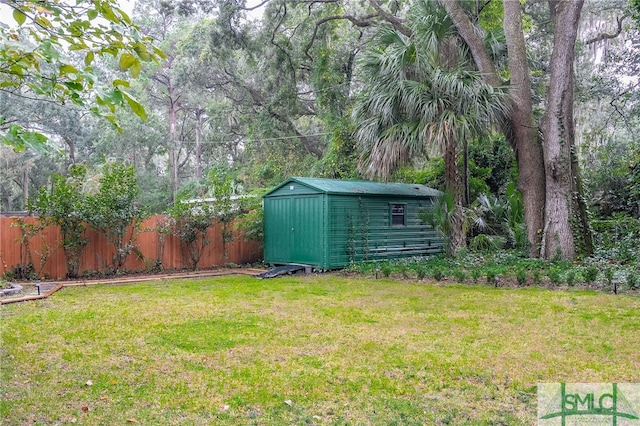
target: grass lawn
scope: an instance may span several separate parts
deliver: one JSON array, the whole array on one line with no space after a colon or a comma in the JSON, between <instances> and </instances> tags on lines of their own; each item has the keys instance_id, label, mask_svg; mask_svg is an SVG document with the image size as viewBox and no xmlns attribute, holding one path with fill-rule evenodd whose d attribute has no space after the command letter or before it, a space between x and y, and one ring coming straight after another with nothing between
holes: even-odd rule
<instances>
[{"instance_id":1,"label":"grass lawn","mask_svg":"<svg viewBox=\"0 0 640 426\"><path fill-rule=\"evenodd\" d=\"M347 277L338 274L261 280L243 276L65 289L42 301L1 306L0 393L0 421L3 425L64 424L102 425L319 424L534 424L536 417L536 383L545 382L640 382L640 298L583 291L550 291L542 289L498 289L483 286L443 285Z\"/></svg>"}]
</instances>

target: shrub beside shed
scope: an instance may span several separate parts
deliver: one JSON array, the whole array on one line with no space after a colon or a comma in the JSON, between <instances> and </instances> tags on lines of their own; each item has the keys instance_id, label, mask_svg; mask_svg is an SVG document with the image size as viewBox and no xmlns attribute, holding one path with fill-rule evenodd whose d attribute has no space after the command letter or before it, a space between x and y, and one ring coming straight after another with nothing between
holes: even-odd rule
<instances>
[{"instance_id":1,"label":"shrub beside shed","mask_svg":"<svg viewBox=\"0 0 640 426\"><path fill-rule=\"evenodd\" d=\"M354 262L379 260L426 255L441 252L445 249L442 235L432 227L422 222L419 217L420 212L431 209L441 192L423 185L309 178L290 178L264 195L264 261L272 265L289 264L304 264L323 270L338 269Z\"/></svg>"}]
</instances>

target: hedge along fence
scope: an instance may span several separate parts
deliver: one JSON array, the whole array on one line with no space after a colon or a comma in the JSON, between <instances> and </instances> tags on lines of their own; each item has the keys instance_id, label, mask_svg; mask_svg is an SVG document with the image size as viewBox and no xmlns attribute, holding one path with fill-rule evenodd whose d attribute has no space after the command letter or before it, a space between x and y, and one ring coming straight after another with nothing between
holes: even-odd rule
<instances>
[{"instance_id":1,"label":"hedge along fence","mask_svg":"<svg viewBox=\"0 0 640 426\"><path fill-rule=\"evenodd\" d=\"M29 249L34 270L41 278L59 279L66 277L67 267L63 249L60 244L61 236L58 226L49 225L29 239ZM128 256L123 268L130 271L152 271L160 254L160 236L156 229L156 225L167 218L163 216L154 216L143 221L135 239L136 249ZM0 217L0 275L11 273L15 268L26 264L24 249L21 257L21 231L17 224L18 219L22 219L28 224L39 224L38 219L33 217ZM114 248L103 235L88 227L84 234L89 240L81 256L79 272L80 276L100 272L112 271L112 260L114 253ZM242 264L253 263L262 260L262 250L259 242L245 240L239 231L234 231L233 241L226 243L227 263ZM185 246L176 236L170 234L166 236L161 266L165 269L181 269L189 267L188 252ZM223 266L224 260L221 225L216 223L208 229L209 245L205 247L201 260L198 264L198 268L207 268L215 266Z\"/></svg>"}]
</instances>

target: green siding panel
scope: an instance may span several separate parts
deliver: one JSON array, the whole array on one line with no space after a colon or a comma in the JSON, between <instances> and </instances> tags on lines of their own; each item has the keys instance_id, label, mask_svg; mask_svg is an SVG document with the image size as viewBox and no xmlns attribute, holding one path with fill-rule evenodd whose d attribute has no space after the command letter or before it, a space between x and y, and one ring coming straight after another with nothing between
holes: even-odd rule
<instances>
[{"instance_id":1,"label":"green siding panel","mask_svg":"<svg viewBox=\"0 0 640 426\"><path fill-rule=\"evenodd\" d=\"M323 232L324 228L322 201L322 196L298 196L293 198L293 212L292 244L293 252L291 255L292 263L301 263L321 266L323 262L322 250L324 246Z\"/></svg>"},{"instance_id":2,"label":"green siding panel","mask_svg":"<svg viewBox=\"0 0 640 426\"><path fill-rule=\"evenodd\" d=\"M287 198L274 198L267 201L265 199L264 208L264 236L265 234L264 249L265 261L270 263L287 262L291 255L291 244L289 236L289 232L291 219L291 199Z\"/></svg>"},{"instance_id":3,"label":"green siding panel","mask_svg":"<svg viewBox=\"0 0 640 426\"><path fill-rule=\"evenodd\" d=\"M416 256L442 252L443 248L443 237L431 227L422 223L418 216L420 211L431 208L433 200L416 200L393 197L363 197L331 196L329 204L330 242L331 240L329 259L330 268L337 268L345 266L354 261L367 261ZM405 204L405 226L391 226L390 208L391 204Z\"/></svg>"},{"instance_id":4,"label":"green siding panel","mask_svg":"<svg viewBox=\"0 0 640 426\"><path fill-rule=\"evenodd\" d=\"M323 217L323 194L315 195L298 195L286 197L276 197L265 199L264 205L265 225L265 262L272 263L301 263L313 265L319 267L323 267L323 248L325 244L324 234L325 224Z\"/></svg>"}]
</instances>

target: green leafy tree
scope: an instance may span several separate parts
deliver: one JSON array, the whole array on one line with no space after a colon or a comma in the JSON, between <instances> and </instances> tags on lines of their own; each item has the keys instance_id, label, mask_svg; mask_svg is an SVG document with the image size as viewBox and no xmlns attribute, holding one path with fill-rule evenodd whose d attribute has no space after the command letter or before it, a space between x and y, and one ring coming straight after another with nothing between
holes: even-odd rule
<instances>
[{"instance_id":1,"label":"green leafy tree","mask_svg":"<svg viewBox=\"0 0 640 426\"><path fill-rule=\"evenodd\" d=\"M209 179L213 187L215 217L217 221L221 226L221 234L223 245L223 263L226 264L228 259L228 253L227 244L233 241L233 231L232 222L237 218L239 211L234 204L233 197L232 178L227 174L216 173L214 169L209 175Z\"/></svg>"},{"instance_id":2,"label":"green leafy tree","mask_svg":"<svg viewBox=\"0 0 640 426\"><path fill-rule=\"evenodd\" d=\"M507 135L515 151L520 172L518 186L523 195L528 236L530 241L530 254L549 259L554 257L573 258L576 253L576 239L587 255L593 251L578 163L575 156L574 91L574 63L579 23L584 0L567 1L548 0L545 19L538 23L547 30L539 32L553 35L551 43L548 39L542 45L552 47L541 60L546 64L545 70L549 77L544 83L543 96L547 101L539 105L545 110L538 124L534 115L529 58L527 54L521 1L503 1L504 13L503 26L508 55L508 69L512 107ZM476 25L477 17L468 7L469 3L456 0L440 0L472 54L475 64L487 82L495 87L501 86L500 64L481 36L484 30ZM546 2L535 2L536 8Z\"/></svg>"},{"instance_id":3,"label":"green leafy tree","mask_svg":"<svg viewBox=\"0 0 640 426\"><path fill-rule=\"evenodd\" d=\"M262 206L262 197L254 193L254 196L242 200L241 207L241 211L242 213L239 219L237 227L241 232L245 241L254 241L258 242L262 245L264 242L264 229L263 225L264 221L264 214Z\"/></svg>"},{"instance_id":4,"label":"green leafy tree","mask_svg":"<svg viewBox=\"0 0 640 426\"><path fill-rule=\"evenodd\" d=\"M359 49L360 28L352 25L346 16L363 6L353 3L309 4L293 1L274 1L266 3L261 25L255 25L246 17L243 2L227 2L220 9L218 19L203 20L191 30L181 44L184 56L193 59L191 65L199 69L200 81L194 80L215 101L215 108L208 109L209 125L217 134L211 142L219 147L229 146L225 158L232 157L235 165L243 171L239 179L252 185L271 186L292 175L329 174L339 158L327 161L325 168L318 160L322 158L332 129L339 123L348 107L356 53ZM337 145L353 145L350 141L334 132ZM372 23L355 18L356 23L367 26ZM350 173L336 170L341 176ZM297 28L291 35L288 28Z\"/></svg>"},{"instance_id":5,"label":"green leafy tree","mask_svg":"<svg viewBox=\"0 0 640 426\"><path fill-rule=\"evenodd\" d=\"M172 201L170 173L163 173L166 151L166 136L163 130L164 117L148 105L149 117L142 127L139 119L132 114L126 115L123 110L117 112L122 130L122 134L105 122L100 123L97 130L93 133L94 137L86 141L78 151L79 159L92 163L102 163L106 161L121 161L134 167L136 171L139 190L138 201L148 211L152 213L160 213L165 211ZM132 85L136 95L141 94L140 87L145 84L143 78ZM145 99L143 94L140 99Z\"/></svg>"},{"instance_id":6,"label":"green leafy tree","mask_svg":"<svg viewBox=\"0 0 640 426\"><path fill-rule=\"evenodd\" d=\"M629 169L630 171L629 193L632 200L636 205L636 209L637 217L640 218L640 147L636 147L634 150L634 154L631 160Z\"/></svg>"},{"instance_id":7,"label":"green leafy tree","mask_svg":"<svg viewBox=\"0 0 640 426\"><path fill-rule=\"evenodd\" d=\"M453 198L453 210L449 211L449 253L454 254L466 244L463 223L463 204L458 157L466 148L463 142L486 133L509 112L505 91L485 83L481 74L471 70L467 62L468 52L458 45L453 24L446 17L444 10L432 4L418 3L409 23L412 29L412 37L407 36L392 28L382 28L361 60L362 72L368 87L354 109L354 120L359 126L356 136L362 150L363 173L387 177L399 166L413 159L433 153L445 153L445 189Z\"/></svg>"},{"instance_id":8,"label":"green leafy tree","mask_svg":"<svg viewBox=\"0 0 640 426\"><path fill-rule=\"evenodd\" d=\"M454 216L456 213L455 196L449 191L445 191L433 205L430 210L426 210L420 213L419 216L421 220L440 232L445 236L450 236L453 231L452 226L456 223L456 219ZM445 252L449 254L454 254L453 250L451 246L451 238L445 238ZM464 221L460 221L460 227L466 226ZM462 230L464 233L466 230Z\"/></svg>"},{"instance_id":9,"label":"green leafy tree","mask_svg":"<svg viewBox=\"0 0 640 426\"><path fill-rule=\"evenodd\" d=\"M358 173L357 166L357 155L356 142L353 136L355 127L346 116L337 123L332 133L331 138L321 162L315 169L323 176L328 178L347 179L358 179L362 176Z\"/></svg>"},{"instance_id":10,"label":"green leafy tree","mask_svg":"<svg viewBox=\"0 0 640 426\"><path fill-rule=\"evenodd\" d=\"M193 17L189 16L178 6L178 2L169 2L157 0L142 2L138 2L134 11L134 16L141 24L141 28L144 33L156 39L166 55L165 59L143 73L144 77L144 88L149 101L150 108L154 110L160 119L154 125L155 131L162 134L160 142L167 158L167 171L170 178L172 202L177 202L181 181L181 175L189 161L190 149L187 135L191 126L187 119L185 100L188 92L188 86L184 81L179 81L177 68L182 59L178 46L180 42L193 23Z\"/></svg>"},{"instance_id":11,"label":"green leafy tree","mask_svg":"<svg viewBox=\"0 0 640 426\"><path fill-rule=\"evenodd\" d=\"M178 237L185 247L190 265L194 271L197 267L205 248L211 243L207 235L209 228L213 225L216 214L212 205L205 201L189 202L182 200L178 200L171 208L168 212L172 234Z\"/></svg>"},{"instance_id":12,"label":"green leafy tree","mask_svg":"<svg viewBox=\"0 0 640 426\"><path fill-rule=\"evenodd\" d=\"M530 241L530 255L539 256L541 232L544 226L545 184L543 153L534 122L530 73L523 29L522 6L518 1L503 2L504 15L503 20L504 39L508 54L507 65L511 86L509 91L513 106L508 122L506 134L515 154L519 169L518 188L522 192L525 208L525 219L527 226L527 234ZM487 30L479 26L487 23L483 16L485 11L494 19L498 16L493 8L482 8L474 10L472 6L476 2L458 2L458 0L438 0L447 9L447 14L454 23L460 36L469 48L477 69L481 72L485 81L495 87L502 86L501 72L504 65L504 55L499 55L488 45L483 37Z\"/></svg>"},{"instance_id":13,"label":"green leafy tree","mask_svg":"<svg viewBox=\"0 0 640 426\"><path fill-rule=\"evenodd\" d=\"M27 206L29 213L37 213L44 224L56 225L60 227L62 238L61 245L65 255L67 266L67 277L74 278L78 276L81 256L84 248L89 241L84 235L86 227L86 212L85 208L86 196L83 190L87 172L85 166L72 166L69 170L69 178L59 174L53 174L50 190L45 187L41 187L37 195L29 199Z\"/></svg>"},{"instance_id":14,"label":"green leafy tree","mask_svg":"<svg viewBox=\"0 0 640 426\"><path fill-rule=\"evenodd\" d=\"M71 3L54 1L27 2L18 0L7 0L2 2L11 9L16 26L0 26L0 90L14 97L26 97L59 104L74 104L108 120L117 126L115 111L117 107L127 106L140 117L146 118L146 113L142 105L128 92L129 82L126 77L119 75L102 82L94 64L100 58L114 58L121 70L129 72L132 77L138 77L144 61L156 61L163 56L162 52L152 45L150 38L140 36L137 27L123 10L119 8L116 0L80 0ZM31 130L32 124L26 116L13 121L0 116L0 137L4 143L12 146L19 151L27 148L42 149L47 138L42 132Z\"/></svg>"},{"instance_id":15,"label":"green leafy tree","mask_svg":"<svg viewBox=\"0 0 640 426\"><path fill-rule=\"evenodd\" d=\"M640 0L630 0L633 10L633 17L636 21L639 27L640 25Z\"/></svg>"},{"instance_id":16,"label":"green leafy tree","mask_svg":"<svg viewBox=\"0 0 640 426\"><path fill-rule=\"evenodd\" d=\"M96 193L87 196L87 221L92 228L102 233L113 246L115 251L112 259L115 272L120 271L128 257L135 248L136 232L142 218L142 212L135 202L139 192L134 168L121 163L105 164L103 173L99 180L99 188Z\"/></svg>"}]
</instances>

